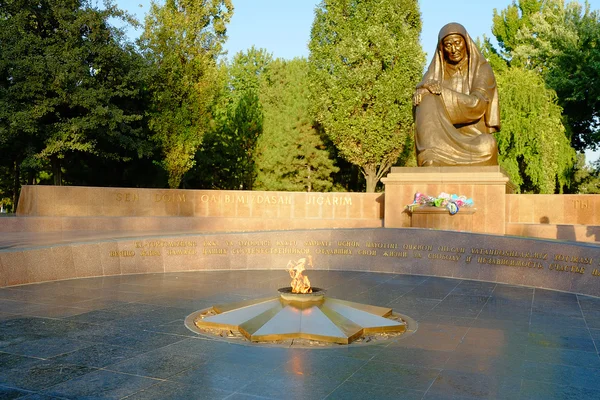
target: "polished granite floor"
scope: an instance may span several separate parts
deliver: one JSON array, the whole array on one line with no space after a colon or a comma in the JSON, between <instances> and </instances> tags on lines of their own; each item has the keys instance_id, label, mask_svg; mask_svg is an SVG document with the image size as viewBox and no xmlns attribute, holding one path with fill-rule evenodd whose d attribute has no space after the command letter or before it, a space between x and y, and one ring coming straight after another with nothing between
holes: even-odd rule
<instances>
[{"instance_id":1,"label":"polished granite floor","mask_svg":"<svg viewBox=\"0 0 600 400\"><path fill-rule=\"evenodd\" d=\"M138 275L73 280L0 289L0 399L106 398L116 399L452 399L600 399L600 362L597 346L600 342L600 299L566 293L472 281L417 276L351 272L309 271L313 284L328 289L328 296L377 305L386 305L419 321L414 335L372 345L337 346L325 349L283 348L233 344L196 335L183 326L188 314L213 304L272 295L277 288L289 285L286 271L233 271Z\"/></svg>"}]
</instances>

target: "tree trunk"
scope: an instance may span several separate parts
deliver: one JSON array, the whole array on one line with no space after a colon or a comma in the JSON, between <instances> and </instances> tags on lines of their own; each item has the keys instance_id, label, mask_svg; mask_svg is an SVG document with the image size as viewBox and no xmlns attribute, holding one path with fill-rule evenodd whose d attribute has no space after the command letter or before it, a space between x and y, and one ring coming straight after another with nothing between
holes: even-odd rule
<instances>
[{"instance_id":1,"label":"tree trunk","mask_svg":"<svg viewBox=\"0 0 600 400\"><path fill-rule=\"evenodd\" d=\"M35 180L36 174L35 170L31 169L27 175L27 184L29 185L33 185L36 183Z\"/></svg>"},{"instance_id":2,"label":"tree trunk","mask_svg":"<svg viewBox=\"0 0 600 400\"><path fill-rule=\"evenodd\" d=\"M62 174L60 158L56 156L52 156L51 159L52 168L53 174L53 181L54 185L59 186L63 185L62 184Z\"/></svg>"},{"instance_id":3,"label":"tree trunk","mask_svg":"<svg viewBox=\"0 0 600 400\"><path fill-rule=\"evenodd\" d=\"M13 182L12 199L13 204L12 209L13 212L16 212L19 197L20 189L20 161L16 160L15 159L14 165L13 178L14 178Z\"/></svg>"},{"instance_id":4,"label":"tree trunk","mask_svg":"<svg viewBox=\"0 0 600 400\"><path fill-rule=\"evenodd\" d=\"M376 186L378 181L377 176L377 168L374 166L367 166L363 167L363 173L365 177L366 181L366 191L367 193L371 193L375 192Z\"/></svg>"}]
</instances>

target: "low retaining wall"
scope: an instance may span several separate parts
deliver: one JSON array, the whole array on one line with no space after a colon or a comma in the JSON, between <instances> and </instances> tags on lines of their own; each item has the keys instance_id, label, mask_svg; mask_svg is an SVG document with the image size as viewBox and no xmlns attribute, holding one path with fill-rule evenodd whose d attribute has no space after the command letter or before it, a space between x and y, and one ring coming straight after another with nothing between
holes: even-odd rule
<instances>
[{"instance_id":1,"label":"low retaining wall","mask_svg":"<svg viewBox=\"0 0 600 400\"><path fill-rule=\"evenodd\" d=\"M506 194L507 179L498 167L478 169L448 168L394 168L386 180L386 193L324 193L232 191L43 186L24 186L18 206L17 218L0 218L0 232L25 232L108 231L180 233L197 232L223 232L304 229L363 228L387 227L392 228L419 227L600 243L600 195L552 195ZM474 199L476 208L462 210L454 216L419 210L412 214L404 209L412 200L416 191L431 194L443 191L467 195Z\"/></svg>"},{"instance_id":2,"label":"low retaining wall","mask_svg":"<svg viewBox=\"0 0 600 400\"><path fill-rule=\"evenodd\" d=\"M580 195L575 194L571 195L541 194L508 194L507 197L506 207L507 223L513 224L570 225L600 225L600 195L596 194Z\"/></svg>"},{"instance_id":3,"label":"low retaining wall","mask_svg":"<svg viewBox=\"0 0 600 400\"><path fill-rule=\"evenodd\" d=\"M21 248L0 251L0 286L6 286L63 279L126 274L207 270L284 269L288 261L312 255L315 269L347 270L413 274L468 279L538 287L600 296L600 246L586 244L497 236L484 234L418 229L338 229L240 233L223 233L200 235L185 235L75 243L45 247Z\"/></svg>"},{"instance_id":4,"label":"low retaining wall","mask_svg":"<svg viewBox=\"0 0 600 400\"><path fill-rule=\"evenodd\" d=\"M203 190L157 189L60 186L25 185L22 189L16 215L25 216L92 217L205 217L294 219L382 219L384 210L384 195L380 193L294 192Z\"/></svg>"}]
</instances>

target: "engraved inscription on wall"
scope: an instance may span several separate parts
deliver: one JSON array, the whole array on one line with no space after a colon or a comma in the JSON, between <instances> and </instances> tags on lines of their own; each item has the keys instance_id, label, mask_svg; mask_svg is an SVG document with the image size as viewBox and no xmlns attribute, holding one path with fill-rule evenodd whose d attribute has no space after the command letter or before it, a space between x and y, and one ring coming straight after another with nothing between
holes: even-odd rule
<instances>
[{"instance_id":1,"label":"engraved inscription on wall","mask_svg":"<svg viewBox=\"0 0 600 400\"><path fill-rule=\"evenodd\" d=\"M424 266L445 265L462 265L469 268L476 266L483 268L519 268L528 273L571 274L581 276L600 277L600 260L589 255L573 254L563 251L554 253L532 249L528 251L491 247L470 247L447 244L442 245L414 240L382 241L363 240L358 233L356 239L336 240L309 239L303 240L271 238L267 239L240 239L233 234L230 239L180 239L141 240L133 242L133 248L110 251L109 257L174 257L188 257L192 259L231 256L233 261L238 256L282 255L294 259L312 255L316 266L328 264L328 258L340 258L351 270L355 262L365 266L365 259L369 259L367 266L379 260L401 264L409 262ZM268 267L283 268L285 265ZM376 264L371 270L378 270Z\"/></svg>"}]
</instances>

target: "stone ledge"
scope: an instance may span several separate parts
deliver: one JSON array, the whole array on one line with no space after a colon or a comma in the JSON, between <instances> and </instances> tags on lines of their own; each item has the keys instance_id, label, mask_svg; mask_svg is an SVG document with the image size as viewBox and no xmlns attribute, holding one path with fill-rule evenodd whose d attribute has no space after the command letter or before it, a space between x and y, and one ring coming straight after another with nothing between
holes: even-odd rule
<instances>
[{"instance_id":1,"label":"stone ledge","mask_svg":"<svg viewBox=\"0 0 600 400\"><path fill-rule=\"evenodd\" d=\"M446 208L442 207L418 207L409 212L413 214L446 214L452 216ZM459 212L453 215L465 215L463 214L469 215L474 214L477 210L476 208L468 207L463 207L465 208L460 208Z\"/></svg>"}]
</instances>

